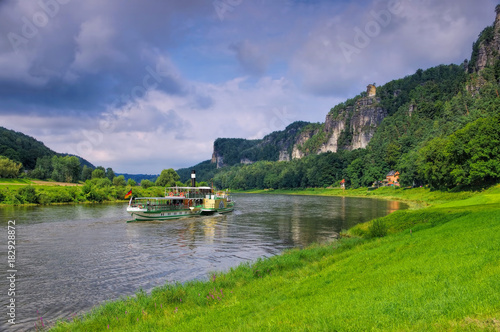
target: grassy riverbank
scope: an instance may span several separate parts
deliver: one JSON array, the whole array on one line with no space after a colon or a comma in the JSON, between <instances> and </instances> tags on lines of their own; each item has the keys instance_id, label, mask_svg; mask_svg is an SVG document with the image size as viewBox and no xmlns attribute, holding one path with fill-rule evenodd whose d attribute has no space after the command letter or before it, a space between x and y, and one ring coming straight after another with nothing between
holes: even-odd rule
<instances>
[{"instance_id":1,"label":"grassy riverbank","mask_svg":"<svg viewBox=\"0 0 500 332\"><path fill-rule=\"evenodd\" d=\"M147 188L142 188L138 186L115 186L107 179L99 179L89 180L84 183L69 183L37 180L35 179L0 179L0 206L43 205L69 204L90 203L117 202L127 202L124 197L131 189L135 197L143 196L150 197L162 196L164 193L164 188L155 186Z\"/></svg>"},{"instance_id":2,"label":"grassy riverbank","mask_svg":"<svg viewBox=\"0 0 500 332\"><path fill-rule=\"evenodd\" d=\"M204 330L311 330L326 330L359 331L363 330L400 331L468 331L483 330L494 331L500 329L500 234L500 186L482 192L451 194L431 192L427 189L401 190L400 199L407 200L417 196L430 207L396 212L388 216L354 228L336 243L313 246L304 250L292 250L272 258L258 261L251 265L243 264L227 273L212 276L208 282L192 282L182 285L168 285L156 289L149 295L139 292L136 297L115 301L96 308L82 318L76 318L71 322L59 322L53 331L89 331L108 330L135 331L175 330L179 331ZM369 237L374 224L383 225L388 235L382 238Z\"/></svg>"},{"instance_id":3,"label":"grassy riverbank","mask_svg":"<svg viewBox=\"0 0 500 332\"><path fill-rule=\"evenodd\" d=\"M367 188L349 189L344 190L340 189L313 188L303 189L290 189L260 190L234 191L241 193L272 194L301 195L334 196L357 197L377 198L382 199L402 201L409 204L411 208L419 208L452 201L462 200L477 195L479 192L462 191L464 192L452 192L432 191L426 188L419 188L409 189L390 187L382 187L372 191L367 190Z\"/></svg>"}]
</instances>

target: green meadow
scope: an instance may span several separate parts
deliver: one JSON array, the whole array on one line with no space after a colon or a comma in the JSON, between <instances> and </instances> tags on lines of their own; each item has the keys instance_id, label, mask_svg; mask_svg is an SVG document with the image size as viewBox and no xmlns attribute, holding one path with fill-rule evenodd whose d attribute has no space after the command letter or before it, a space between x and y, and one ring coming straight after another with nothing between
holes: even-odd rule
<instances>
[{"instance_id":1,"label":"green meadow","mask_svg":"<svg viewBox=\"0 0 500 332\"><path fill-rule=\"evenodd\" d=\"M427 189L399 190L385 189L371 196L394 197L408 201L419 201L418 208L396 212L388 216L355 227L343 233L341 239L331 243L314 245L306 249L286 251L281 255L238 266L225 273L215 273L206 281L195 281L182 284L169 284L153 290L150 294L140 291L134 296L103 304L86 314L74 317L71 321L59 321L50 331L196 331L200 330L241 331L267 330L272 331L367 331L500 331L500 185L481 192L457 193L432 192Z\"/></svg>"}]
</instances>

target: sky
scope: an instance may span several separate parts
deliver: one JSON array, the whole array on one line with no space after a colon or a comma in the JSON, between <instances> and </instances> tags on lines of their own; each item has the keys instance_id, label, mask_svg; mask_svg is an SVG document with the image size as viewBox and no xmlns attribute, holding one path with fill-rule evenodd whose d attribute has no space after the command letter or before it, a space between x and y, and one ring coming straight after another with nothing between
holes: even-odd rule
<instances>
[{"instance_id":1,"label":"sky","mask_svg":"<svg viewBox=\"0 0 500 332\"><path fill-rule=\"evenodd\" d=\"M214 140L219 137L256 139L277 130L281 130L294 121L323 122L328 111L337 104L366 90L368 83L382 84L440 64L461 63L470 57L472 44L483 29L494 22L496 0L370 0L352 1L320 0L105 0L0 0L0 126L30 135L57 152L79 155L97 166L112 167L116 172L158 174L163 169L188 167L211 158Z\"/></svg>"}]
</instances>

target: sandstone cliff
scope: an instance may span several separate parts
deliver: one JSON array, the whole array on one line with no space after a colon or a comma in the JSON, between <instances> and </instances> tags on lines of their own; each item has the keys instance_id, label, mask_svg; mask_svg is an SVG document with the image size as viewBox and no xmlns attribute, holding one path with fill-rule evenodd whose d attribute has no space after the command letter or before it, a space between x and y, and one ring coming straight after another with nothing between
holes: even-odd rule
<instances>
[{"instance_id":1,"label":"sandstone cliff","mask_svg":"<svg viewBox=\"0 0 500 332\"><path fill-rule=\"evenodd\" d=\"M337 152L342 149L351 150L365 148L373 137L379 125L387 115L387 111L379 106L380 98L376 97L373 85L369 85L367 95L372 95L368 97L360 97L355 101L353 106L346 106L341 108L333 109L326 117L324 125L321 132L317 130L311 130L303 132L298 138L293 148L292 157L298 159L302 158L306 155L312 153Z\"/></svg>"},{"instance_id":2,"label":"sandstone cliff","mask_svg":"<svg viewBox=\"0 0 500 332\"><path fill-rule=\"evenodd\" d=\"M353 113L350 123L351 129L353 133L351 143L348 147L349 150L353 150L366 147L374 135L377 128L387 115L387 112L376 104L380 103L380 98L368 97L359 100Z\"/></svg>"},{"instance_id":3,"label":"sandstone cliff","mask_svg":"<svg viewBox=\"0 0 500 332\"><path fill-rule=\"evenodd\" d=\"M481 72L485 67L494 65L499 58L500 46L500 4L496 8L496 18L494 24L484 29L480 35L478 40L473 44L473 51L469 65L469 72Z\"/></svg>"}]
</instances>

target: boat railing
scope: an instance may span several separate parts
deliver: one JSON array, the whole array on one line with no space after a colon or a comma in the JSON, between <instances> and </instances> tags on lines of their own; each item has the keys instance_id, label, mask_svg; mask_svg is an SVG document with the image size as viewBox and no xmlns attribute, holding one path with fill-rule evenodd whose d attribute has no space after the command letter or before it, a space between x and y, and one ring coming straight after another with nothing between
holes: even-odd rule
<instances>
[{"instance_id":1,"label":"boat railing","mask_svg":"<svg viewBox=\"0 0 500 332\"><path fill-rule=\"evenodd\" d=\"M177 198L194 199L202 199L206 198L207 195L202 193L187 193L181 192L177 193L173 192L169 192L167 193L166 193L165 197Z\"/></svg>"},{"instance_id":2,"label":"boat railing","mask_svg":"<svg viewBox=\"0 0 500 332\"><path fill-rule=\"evenodd\" d=\"M176 205L175 204L171 205L147 205L139 204L137 205L132 205L132 207L146 208L148 212L149 211L171 211L184 210L189 209L189 205L182 204Z\"/></svg>"}]
</instances>

